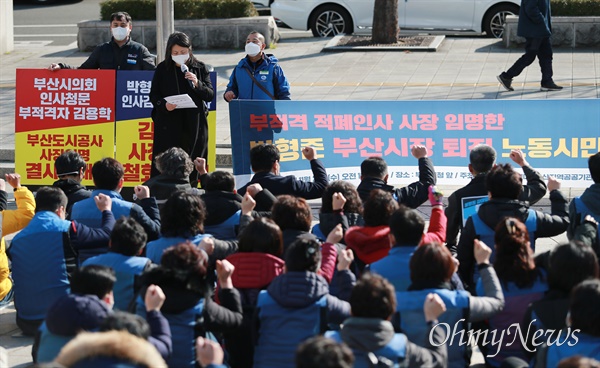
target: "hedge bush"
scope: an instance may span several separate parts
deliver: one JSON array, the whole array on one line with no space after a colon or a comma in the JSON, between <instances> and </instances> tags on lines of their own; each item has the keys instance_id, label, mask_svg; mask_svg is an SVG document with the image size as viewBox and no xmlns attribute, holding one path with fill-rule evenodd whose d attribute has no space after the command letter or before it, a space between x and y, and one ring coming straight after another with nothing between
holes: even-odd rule
<instances>
[{"instance_id":1,"label":"hedge bush","mask_svg":"<svg viewBox=\"0 0 600 368\"><path fill-rule=\"evenodd\" d=\"M600 16L600 0L551 0L551 8L553 16Z\"/></svg>"},{"instance_id":2,"label":"hedge bush","mask_svg":"<svg viewBox=\"0 0 600 368\"><path fill-rule=\"evenodd\" d=\"M174 0L174 19L203 19L232 18L258 16L258 14L252 3L247 0ZM108 0L100 3L102 20L110 20L110 15L115 12L122 11L128 12L134 21L139 20L156 20L156 0Z\"/></svg>"}]
</instances>

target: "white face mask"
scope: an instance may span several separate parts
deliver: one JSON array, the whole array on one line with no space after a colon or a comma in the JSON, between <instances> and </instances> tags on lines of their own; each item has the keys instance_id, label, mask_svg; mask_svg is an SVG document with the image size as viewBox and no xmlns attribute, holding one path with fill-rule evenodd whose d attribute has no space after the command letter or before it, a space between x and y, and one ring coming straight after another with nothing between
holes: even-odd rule
<instances>
[{"instance_id":1,"label":"white face mask","mask_svg":"<svg viewBox=\"0 0 600 368\"><path fill-rule=\"evenodd\" d=\"M126 27L114 27L116 28L111 28L111 32L114 39L118 41L122 41L126 39L127 38L129 29Z\"/></svg>"},{"instance_id":2,"label":"white face mask","mask_svg":"<svg viewBox=\"0 0 600 368\"><path fill-rule=\"evenodd\" d=\"M258 44L252 43L247 43L245 46L245 51L248 56L253 57L259 54L261 50L261 48Z\"/></svg>"},{"instance_id":3,"label":"white face mask","mask_svg":"<svg viewBox=\"0 0 600 368\"><path fill-rule=\"evenodd\" d=\"M172 59L176 64L181 65L185 64L189 58L189 54L181 54L177 55L171 55Z\"/></svg>"}]
</instances>

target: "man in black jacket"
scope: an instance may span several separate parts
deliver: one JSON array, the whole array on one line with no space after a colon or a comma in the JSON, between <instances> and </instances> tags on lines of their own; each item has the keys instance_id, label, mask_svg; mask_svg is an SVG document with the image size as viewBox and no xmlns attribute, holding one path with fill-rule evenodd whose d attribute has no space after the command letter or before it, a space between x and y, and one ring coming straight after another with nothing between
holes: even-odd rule
<instances>
[{"instance_id":1,"label":"man in black jacket","mask_svg":"<svg viewBox=\"0 0 600 368\"><path fill-rule=\"evenodd\" d=\"M58 177L57 181L53 183L53 187L59 187L65 194L67 196L68 202L66 209L67 215L67 219L70 219L71 210L74 203L91 197L91 191L81 184L81 182L84 178L84 174L86 170L86 164L82 156L76 151L69 150L62 153L55 161L55 169Z\"/></svg>"},{"instance_id":2,"label":"man in black jacket","mask_svg":"<svg viewBox=\"0 0 600 368\"><path fill-rule=\"evenodd\" d=\"M78 69L103 69L126 70L155 70L155 56L151 54L145 46L141 44L131 40L130 34L132 29L132 20L130 15L126 12L116 12L111 15L110 24L110 28L112 36L111 40L102 44L97 46L89 57ZM76 69L66 63L53 63L47 68L52 71L62 69Z\"/></svg>"},{"instance_id":3,"label":"man in black jacket","mask_svg":"<svg viewBox=\"0 0 600 368\"><path fill-rule=\"evenodd\" d=\"M307 182L298 180L292 175L284 177L280 175L280 156L279 151L276 146L262 144L252 148L250 152L250 158L252 169L255 174L251 181L237 191L239 195L244 196L248 186L256 183L267 189L275 196L286 194L308 199L313 199L320 198L328 183L327 174L324 166L316 157L315 151L313 147L305 147L301 150L304 156L310 163L314 178L314 182ZM425 197L427 200L427 193Z\"/></svg>"},{"instance_id":4,"label":"man in black jacket","mask_svg":"<svg viewBox=\"0 0 600 368\"><path fill-rule=\"evenodd\" d=\"M427 157L428 153L427 148L423 146L416 145L410 148L412 155L419 160L419 181L412 183L405 187L397 189L393 186L387 184L388 178L388 168L385 160L379 157L371 157L363 161L361 165L361 182L357 188L357 190L363 202L368 198L371 191L375 189L380 189L392 193L392 196L400 203L412 208L417 208L428 199L428 189L430 185L435 185L436 181L436 175L432 161Z\"/></svg>"},{"instance_id":5,"label":"man in black jacket","mask_svg":"<svg viewBox=\"0 0 600 368\"><path fill-rule=\"evenodd\" d=\"M470 162L468 166L470 172L474 178L465 186L457 190L448 197L448 206L445 211L447 219L446 240L447 246L452 253L456 254L456 250L459 231L462 231L467 216L463 213L462 199L471 197L470 201L478 201L481 203L487 201L488 193L485 183L485 178L488 172L494 167L496 160L496 152L493 147L484 144L480 144L473 148L470 153ZM523 185L522 191L518 198L519 201L528 201L531 206L536 203L546 194L547 188L541 173L533 169L525 159L522 150L511 150L510 158L521 167L525 175L527 181L527 185Z\"/></svg>"}]
</instances>

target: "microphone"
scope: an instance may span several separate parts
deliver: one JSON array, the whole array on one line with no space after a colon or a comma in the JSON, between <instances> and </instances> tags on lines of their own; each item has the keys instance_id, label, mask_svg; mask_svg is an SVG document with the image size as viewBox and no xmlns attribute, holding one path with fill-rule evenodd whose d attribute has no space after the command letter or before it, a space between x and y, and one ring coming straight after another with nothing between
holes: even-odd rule
<instances>
[{"instance_id":1,"label":"microphone","mask_svg":"<svg viewBox=\"0 0 600 368\"><path fill-rule=\"evenodd\" d=\"M188 72L189 70L186 64L181 64L181 70L184 74ZM193 89L195 88L193 83L190 79L187 80L191 88Z\"/></svg>"}]
</instances>

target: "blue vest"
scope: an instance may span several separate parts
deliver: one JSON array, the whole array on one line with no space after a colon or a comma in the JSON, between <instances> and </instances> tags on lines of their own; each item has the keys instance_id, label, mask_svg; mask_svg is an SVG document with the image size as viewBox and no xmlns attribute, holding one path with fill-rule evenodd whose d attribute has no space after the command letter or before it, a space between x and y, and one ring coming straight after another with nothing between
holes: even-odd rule
<instances>
[{"instance_id":1,"label":"blue vest","mask_svg":"<svg viewBox=\"0 0 600 368\"><path fill-rule=\"evenodd\" d=\"M448 367L464 367L470 363L470 351L467 343L468 337L466 333L470 294L465 291L454 291L443 289L425 289L427 290L396 292L397 304L397 311L399 314L399 326L397 321L395 327L404 332L410 341L420 346L427 346L429 335L429 327L426 322L423 307L426 296L430 293L434 293L440 296L444 302L447 310L437 318L440 324L445 323L450 327L445 329L447 337L448 357ZM452 335L456 325L457 334L452 342ZM444 325L440 325L436 328L445 328ZM461 341L461 334L463 337Z\"/></svg>"},{"instance_id":2,"label":"blue vest","mask_svg":"<svg viewBox=\"0 0 600 368\"><path fill-rule=\"evenodd\" d=\"M498 330L498 336L501 331L508 330L509 326L514 323L521 323L523 319L528 306L533 302L542 298L543 294L548 290L548 284L539 277L530 288L519 289L515 283L511 282L507 284L501 282L505 303L503 310L488 320L490 330ZM510 345L512 338L503 340L504 345L501 348L498 354L494 357L486 358L486 361L493 366L499 366L504 359L510 356L514 356L528 361L528 359L518 338ZM484 295L483 283L479 280L477 284L477 295ZM497 345L491 341L488 345L488 351L495 353L498 349ZM517 333L513 326L510 330L511 333ZM521 332L526 333L526 331Z\"/></svg>"},{"instance_id":3,"label":"blue vest","mask_svg":"<svg viewBox=\"0 0 600 368\"><path fill-rule=\"evenodd\" d=\"M325 236L320 228L320 224L318 223L313 226L311 231L313 235L315 235L319 240L324 241L326 240L326 236Z\"/></svg>"},{"instance_id":4,"label":"blue vest","mask_svg":"<svg viewBox=\"0 0 600 368\"><path fill-rule=\"evenodd\" d=\"M377 350L371 352L367 352L355 349L352 349L355 359L354 368L370 368L371 366L368 356L368 353L372 353L378 358L383 357L394 362L394 367L399 367L399 363L403 362L406 357L407 336L403 334L397 333L387 345ZM343 342L339 331L327 331L324 336L331 339L339 343Z\"/></svg>"},{"instance_id":5,"label":"blue vest","mask_svg":"<svg viewBox=\"0 0 600 368\"><path fill-rule=\"evenodd\" d=\"M97 189L92 192L91 197L74 203L72 210L71 219L92 228L100 228L102 224L102 212L97 208L94 197L100 193L107 195L112 198L112 206L111 210L116 220L123 216L127 217L130 216L133 203L123 200L120 194L114 191ZM105 247L101 247L90 249L81 250L79 256L80 263L93 256L108 252L108 242Z\"/></svg>"},{"instance_id":6,"label":"blue vest","mask_svg":"<svg viewBox=\"0 0 600 368\"><path fill-rule=\"evenodd\" d=\"M45 318L47 309L61 296L68 294L70 290L64 251L64 242L69 236L70 221L60 219L55 213L48 211L43 211L35 214L28 226L15 236L9 249L12 263L12 276L15 282L13 287L15 294L14 302L18 317L27 320L40 320Z\"/></svg>"},{"instance_id":7,"label":"blue vest","mask_svg":"<svg viewBox=\"0 0 600 368\"><path fill-rule=\"evenodd\" d=\"M409 263L411 257L415 250L415 247L411 246L396 246L391 248L388 255L380 260L375 262L370 265L370 270L386 278L391 283L392 283L396 291L406 291L411 284Z\"/></svg>"},{"instance_id":8,"label":"blue vest","mask_svg":"<svg viewBox=\"0 0 600 368\"><path fill-rule=\"evenodd\" d=\"M297 346L303 341L322 332L322 315L326 313L327 303L326 295L314 303L302 308L286 308L281 306L264 290L259 293L257 302L258 314L260 325L258 340L254 355L254 368L295 368L294 358Z\"/></svg>"},{"instance_id":9,"label":"blue vest","mask_svg":"<svg viewBox=\"0 0 600 368\"><path fill-rule=\"evenodd\" d=\"M38 363L51 362L57 357L61 349L71 340L76 336L68 336L56 335L49 331L47 327L45 322L39 327L40 335L40 340L38 349L37 358Z\"/></svg>"},{"instance_id":10,"label":"blue vest","mask_svg":"<svg viewBox=\"0 0 600 368\"><path fill-rule=\"evenodd\" d=\"M183 243L189 240L196 245L200 244L203 238L211 236L208 234L199 234L191 238L177 237L162 237L156 240L147 243L146 248L146 257L150 259L154 264L159 264L164 250L171 246Z\"/></svg>"},{"instance_id":11,"label":"blue vest","mask_svg":"<svg viewBox=\"0 0 600 368\"><path fill-rule=\"evenodd\" d=\"M144 257L128 256L113 252L110 252L87 259L82 266L93 265L99 265L111 267L116 272L116 281L113 288L114 300L114 310L128 311L127 310L134 297L134 285L135 277L141 274L150 260Z\"/></svg>"},{"instance_id":12,"label":"blue vest","mask_svg":"<svg viewBox=\"0 0 600 368\"><path fill-rule=\"evenodd\" d=\"M589 209L582 200L580 196L578 196L573 199L573 200L575 204L575 209L576 213L580 215L580 220L582 224L585 218L587 214L593 217L596 221L600 221L600 214L596 214L590 211ZM597 241L600 242L600 238L597 238Z\"/></svg>"},{"instance_id":13,"label":"blue vest","mask_svg":"<svg viewBox=\"0 0 600 368\"><path fill-rule=\"evenodd\" d=\"M236 229L239 225L241 214L241 210L239 210L229 218L223 222L217 225L205 226L205 232L210 234L214 237L218 239L225 240L232 240L237 238Z\"/></svg>"},{"instance_id":14,"label":"blue vest","mask_svg":"<svg viewBox=\"0 0 600 368\"><path fill-rule=\"evenodd\" d=\"M556 367L562 359L578 355L595 359L600 361L600 338L592 336L580 332L576 334L578 341L577 341L570 335L568 340L560 346L556 343L551 346L549 346L546 355L546 367ZM561 331L560 342L562 342L566 337L566 329ZM575 346L568 346L569 341L573 345Z\"/></svg>"},{"instance_id":15,"label":"blue vest","mask_svg":"<svg viewBox=\"0 0 600 368\"><path fill-rule=\"evenodd\" d=\"M195 367L196 362L195 345L195 339L199 334L196 333L197 320L202 316L205 300L201 299L195 306L177 314L167 313L162 313L169 323L171 331L172 341L172 352L170 356L166 361L169 367L179 368L190 367ZM142 298L138 295L136 306L136 313L145 318L146 314L145 306ZM217 341L212 334L207 334L206 338L213 340Z\"/></svg>"},{"instance_id":16,"label":"blue vest","mask_svg":"<svg viewBox=\"0 0 600 368\"><path fill-rule=\"evenodd\" d=\"M483 222L477 213L471 216L474 226L475 234L479 235L481 241L482 241L492 249L492 253L490 256L490 263L493 264L495 260L495 248L494 246L495 242L494 237L496 231ZM528 230L531 248L535 253L535 232L537 229L537 215L535 211L536 210L528 209L528 216L525 222L525 225ZM473 276L473 282L475 286L480 278L478 267L474 267Z\"/></svg>"}]
</instances>

